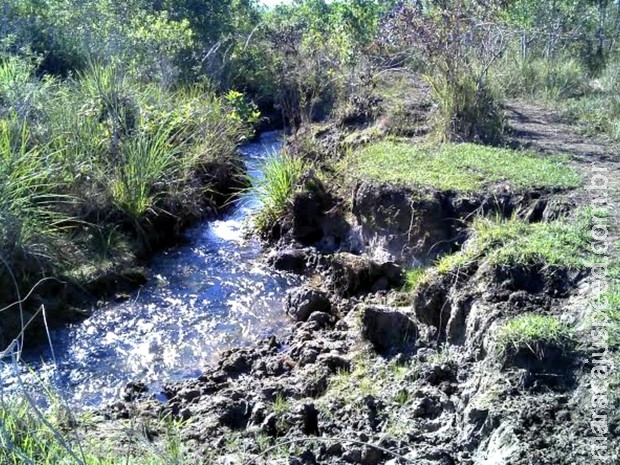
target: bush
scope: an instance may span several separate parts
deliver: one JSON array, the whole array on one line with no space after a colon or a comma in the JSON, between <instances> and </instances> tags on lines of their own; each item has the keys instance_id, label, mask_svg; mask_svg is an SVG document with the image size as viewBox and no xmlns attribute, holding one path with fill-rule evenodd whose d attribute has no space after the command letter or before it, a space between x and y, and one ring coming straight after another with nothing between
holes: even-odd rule
<instances>
[{"instance_id":1,"label":"bush","mask_svg":"<svg viewBox=\"0 0 620 465\"><path fill-rule=\"evenodd\" d=\"M490 5L464 0L452 0L433 4L405 3L386 23L384 36L389 45L408 54L416 62L421 59L428 79L431 84L433 100L437 107L433 121L435 133L440 140L471 141L481 141L487 143L498 143L501 138L503 123L496 96L487 79L489 71L501 54L505 46L501 33L495 22L495 9Z\"/></svg>"}]
</instances>

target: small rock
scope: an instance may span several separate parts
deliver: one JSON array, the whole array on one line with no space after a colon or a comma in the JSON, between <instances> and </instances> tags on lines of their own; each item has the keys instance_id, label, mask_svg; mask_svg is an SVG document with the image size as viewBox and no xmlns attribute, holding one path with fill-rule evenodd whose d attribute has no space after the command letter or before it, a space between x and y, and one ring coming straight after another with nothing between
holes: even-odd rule
<instances>
[{"instance_id":1,"label":"small rock","mask_svg":"<svg viewBox=\"0 0 620 465\"><path fill-rule=\"evenodd\" d=\"M438 364L424 365L421 370L420 377L433 386L437 386L444 382L456 382L457 367L453 364L449 363L440 365Z\"/></svg>"},{"instance_id":2,"label":"small rock","mask_svg":"<svg viewBox=\"0 0 620 465\"><path fill-rule=\"evenodd\" d=\"M343 451L343 447L341 443L337 442L328 446L325 451L325 455L328 456L339 456L341 455Z\"/></svg>"},{"instance_id":3,"label":"small rock","mask_svg":"<svg viewBox=\"0 0 620 465\"><path fill-rule=\"evenodd\" d=\"M359 448L355 447L348 450L343 453L341 457L345 462L351 463L358 464L361 462L362 456L362 450Z\"/></svg>"},{"instance_id":4,"label":"small rock","mask_svg":"<svg viewBox=\"0 0 620 465\"><path fill-rule=\"evenodd\" d=\"M364 306L361 311L363 324L362 333L365 338L371 342L377 351L382 352L387 351L393 348L400 348L414 342L417 337L417 328L414 322L405 314L397 310L388 307L368 306Z\"/></svg>"},{"instance_id":5,"label":"small rock","mask_svg":"<svg viewBox=\"0 0 620 465\"><path fill-rule=\"evenodd\" d=\"M305 449L298 457L294 457L289 461L290 465L316 465L316 458L314 454L310 449Z\"/></svg>"},{"instance_id":6,"label":"small rock","mask_svg":"<svg viewBox=\"0 0 620 465\"><path fill-rule=\"evenodd\" d=\"M220 425L229 427L232 429L239 429L246 426L251 414L251 406L244 400L234 401L228 398L224 398L217 404L218 414L218 422Z\"/></svg>"},{"instance_id":7,"label":"small rock","mask_svg":"<svg viewBox=\"0 0 620 465\"><path fill-rule=\"evenodd\" d=\"M324 364L333 372L342 371L349 372L351 369L351 362L343 356L337 354L329 353L318 355L317 361Z\"/></svg>"},{"instance_id":8,"label":"small rock","mask_svg":"<svg viewBox=\"0 0 620 465\"><path fill-rule=\"evenodd\" d=\"M250 355L244 351L235 351L222 357L219 363L221 370L230 375L238 375L251 371L253 361L251 355Z\"/></svg>"},{"instance_id":9,"label":"small rock","mask_svg":"<svg viewBox=\"0 0 620 465\"><path fill-rule=\"evenodd\" d=\"M375 292L401 286L403 282L403 271L400 266L392 262L378 263L365 256L360 256L343 252L335 255L332 260L331 267L330 285L341 295L345 297L349 297L369 292Z\"/></svg>"},{"instance_id":10,"label":"small rock","mask_svg":"<svg viewBox=\"0 0 620 465\"><path fill-rule=\"evenodd\" d=\"M282 271L286 271L301 274L305 273L306 265L306 254L304 250L300 249L285 249L283 250L278 250L268 258L268 263L276 269Z\"/></svg>"},{"instance_id":11,"label":"small rock","mask_svg":"<svg viewBox=\"0 0 620 465\"><path fill-rule=\"evenodd\" d=\"M361 464L364 465L376 465L380 463L383 458L383 452L375 447L366 446L362 449Z\"/></svg>"},{"instance_id":12,"label":"small rock","mask_svg":"<svg viewBox=\"0 0 620 465\"><path fill-rule=\"evenodd\" d=\"M304 348L301 352L299 358L299 365L302 366L315 363L318 357L319 353L318 349L312 348Z\"/></svg>"},{"instance_id":13,"label":"small rock","mask_svg":"<svg viewBox=\"0 0 620 465\"><path fill-rule=\"evenodd\" d=\"M148 388L145 383L137 382L128 382L124 389L123 396L123 400L128 402L133 401L139 398L144 393L148 392Z\"/></svg>"},{"instance_id":14,"label":"small rock","mask_svg":"<svg viewBox=\"0 0 620 465\"><path fill-rule=\"evenodd\" d=\"M324 328L329 322L331 318L331 316L327 313L319 311L314 311L309 317L307 321L310 322L315 323L317 324L319 328Z\"/></svg>"},{"instance_id":15,"label":"small rock","mask_svg":"<svg viewBox=\"0 0 620 465\"><path fill-rule=\"evenodd\" d=\"M250 416L250 423L252 424L259 425L265 420L267 408L266 404L262 402L258 402L254 407Z\"/></svg>"},{"instance_id":16,"label":"small rock","mask_svg":"<svg viewBox=\"0 0 620 465\"><path fill-rule=\"evenodd\" d=\"M325 292L320 290L307 287L301 287L288 292L286 297L285 308L287 313L298 321L306 321L313 312L320 312L329 313L331 310L331 304Z\"/></svg>"},{"instance_id":17,"label":"small rock","mask_svg":"<svg viewBox=\"0 0 620 465\"><path fill-rule=\"evenodd\" d=\"M440 409L435 401L429 397L423 397L417 404L414 408L412 413L413 417L417 418L426 417L434 417L439 414Z\"/></svg>"},{"instance_id":18,"label":"small rock","mask_svg":"<svg viewBox=\"0 0 620 465\"><path fill-rule=\"evenodd\" d=\"M277 415L274 413L270 413L264 420L261 425L261 430L268 435L272 437L276 437L278 433L277 424Z\"/></svg>"}]
</instances>

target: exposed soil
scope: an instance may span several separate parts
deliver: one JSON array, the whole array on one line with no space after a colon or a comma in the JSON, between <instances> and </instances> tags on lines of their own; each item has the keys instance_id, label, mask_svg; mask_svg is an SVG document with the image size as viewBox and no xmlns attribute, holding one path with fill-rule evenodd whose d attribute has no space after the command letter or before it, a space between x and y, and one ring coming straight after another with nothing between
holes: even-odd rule
<instances>
[{"instance_id":1,"label":"exposed soil","mask_svg":"<svg viewBox=\"0 0 620 465\"><path fill-rule=\"evenodd\" d=\"M566 465L594 463L589 443L596 435L592 428L590 356L587 347L587 305L592 279L587 272L558 267L492 266L482 260L455 274L432 274L411 293L400 292L404 269L395 262L351 254L364 248L364 232L356 244L354 226L344 227L344 221L366 223L367 232L392 243L393 250L411 247L411 254L430 253L436 243L458 246L462 224L475 211L484 210L485 198L463 198L435 193L420 200L419 192L360 184L352 195L352 212L345 212L345 202L331 195L311 177L313 189L304 191L293 211L270 234L277 247L267 258L273 266L306 275L308 282L285 297L287 310L298 322L287 340L269 339L255 347L229 351L198 379L164 386L158 400L139 383L127 386L124 400L101 410L85 432L103 447L133 443L129 431L139 430L148 442L163 442L168 428L160 419L166 417L182 421L180 436L192 463L247 464L363 464ZM506 106L513 145L532 147L542 153L558 152L567 154L589 184L592 166L604 168L609 184L607 206L620 205L620 159L616 148L602 141L582 138L552 112L519 102ZM525 312L554 315L576 327L584 347L546 347L542 357L526 351L503 356L497 348L496 331L507 318ZM591 205L601 192L585 188L563 193L528 193L506 199L504 215L518 212L534 222L568 214L572 207ZM611 396L606 447L610 456L620 454L620 414L618 396ZM611 241L619 238L616 217L609 223Z\"/></svg>"}]
</instances>

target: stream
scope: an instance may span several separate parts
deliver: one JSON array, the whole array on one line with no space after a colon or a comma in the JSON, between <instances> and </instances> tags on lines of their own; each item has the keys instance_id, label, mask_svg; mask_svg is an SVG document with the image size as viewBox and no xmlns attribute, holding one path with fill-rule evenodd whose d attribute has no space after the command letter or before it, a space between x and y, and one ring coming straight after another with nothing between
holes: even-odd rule
<instances>
[{"instance_id":1,"label":"stream","mask_svg":"<svg viewBox=\"0 0 620 465\"><path fill-rule=\"evenodd\" d=\"M52 345L23 355L20 366L0 365L0 388L14 387L20 383L50 386L74 407L94 407L118 398L127 382L134 381L144 383L156 393L163 382L196 377L222 350L251 344L270 335L283 336L292 324L283 309L282 297L287 289L299 284L298 277L272 270L260 261L261 249L257 241L246 237L246 225L251 216L260 206L260 201L251 193L239 200L230 212L219 220L204 223L187 231L185 244L161 253L152 260L151 280L125 302L109 304L96 310L83 322L54 330L51 334ZM264 133L258 142L241 147L249 174L254 178L261 178L261 160L282 148L278 132Z\"/></svg>"}]
</instances>

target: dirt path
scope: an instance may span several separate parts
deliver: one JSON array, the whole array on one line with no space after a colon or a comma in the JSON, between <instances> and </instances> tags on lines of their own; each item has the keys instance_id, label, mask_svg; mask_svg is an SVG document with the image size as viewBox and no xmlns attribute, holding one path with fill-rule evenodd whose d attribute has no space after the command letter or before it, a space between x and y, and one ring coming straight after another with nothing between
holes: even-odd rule
<instances>
[{"instance_id":1,"label":"dirt path","mask_svg":"<svg viewBox=\"0 0 620 465\"><path fill-rule=\"evenodd\" d=\"M542 108L532 104L516 101L507 104L505 108L507 121L510 131L511 145L534 149L544 153L556 153L568 155L583 176L585 187L591 185L595 174L600 173L607 181L607 189L579 189L570 196L579 205L591 205L595 202L610 212L611 218L608 238L615 244L614 256L620 255L620 230L618 226L620 217L620 144L607 141L601 138L588 137L581 135L578 128L562 122L559 112ZM596 181L600 186L603 181L600 176ZM605 199L605 203L600 203L601 199Z\"/></svg>"}]
</instances>

